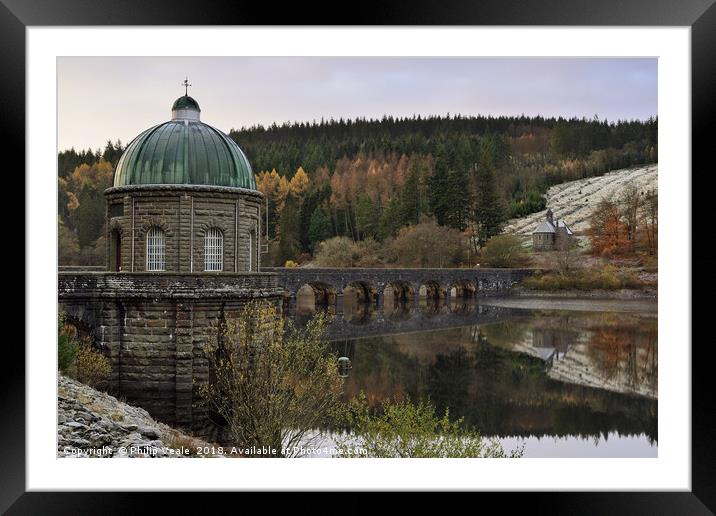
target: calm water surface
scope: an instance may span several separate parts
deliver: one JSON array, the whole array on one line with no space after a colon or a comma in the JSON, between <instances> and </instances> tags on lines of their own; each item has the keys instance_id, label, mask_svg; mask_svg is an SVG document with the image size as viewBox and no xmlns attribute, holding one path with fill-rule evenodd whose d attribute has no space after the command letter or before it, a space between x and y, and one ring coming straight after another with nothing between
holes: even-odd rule
<instances>
[{"instance_id":1,"label":"calm water surface","mask_svg":"<svg viewBox=\"0 0 716 516\"><path fill-rule=\"evenodd\" d=\"M430 399L441 413L448 407L451 416L462 417L486 436L498 436L509 450L524 443L526 457L657 457L657 325L656 302L633 301L565 301L535 300L522 304L509 300L492 300L481 302L422 302L417 306L390 303L382 311L361 303L346 303L343 314L336 314L328 332L335 353L349 358L352 366L343 386L346 399L364 391L373 405L390 398ZM316 308L300 300L293 320L303 325Z\"/></svg>"}]
</instances>

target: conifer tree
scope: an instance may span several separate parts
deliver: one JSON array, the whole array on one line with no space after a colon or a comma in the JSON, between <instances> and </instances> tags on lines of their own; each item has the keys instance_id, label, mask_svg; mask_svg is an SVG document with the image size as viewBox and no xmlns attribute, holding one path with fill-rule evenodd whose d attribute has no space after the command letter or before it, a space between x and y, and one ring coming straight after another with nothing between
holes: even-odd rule
<instances>
[{"instance_id":1,"label":"conifer tree","mask_svg":"<svg viewBox=\"0 0 716 516\"><path fill-rule=\"evenodd\" d=\"M480 144L480 157L476 173L476 189L474 214L475 232L478 246L482 247L491 237L501 233L504 220L504 210L500 196L497 190L495 175L495 164L499 162L499 145L491 136L486 136Z\"/></svg>"},{"instance_id":2,"label":"conifer tree","mask_svg":"<svg viewBox=\"0 0 716 516\"><path fill-rule=\"evenodd\" d=\"M437 220L438 224L464 230L467 226L471 199L468 170L463 166L457 158L455 150L452 146L441 143L437 149L435 160L435 170L430 182L430 206Z\"/></svg>"},{"instance_id":3,"label":"conifer tree","mask_svg":"<svg viewBox=\"0 0 716 516\"><path fill-rule=\"evenodd\" d=\"M395 197L390 200L388 204L384 209L380 218L380 236L382 240L395 236L395 235L402 225L400 218L400 213L401 209L399 201L397 197Z\"/></svg>"},{"instance_id":4,"label":"conifer tree","mask_svg":"<svg viewBox=\"0 0 716 516\"><path fill-rule=\"evenodd\" d=\"M417 160L413 159L409 167L406 179L401 195L401 219L406 224L416 224L420 222L421 216L425 215L427 210L422 199L421 184L421 172Z\"/></svg>"},{"instance_id":5,"label":"conifer tree","mask_svg":"<svg viewBox=\"0 0 716 516\"><path fill-rule=\"evenodd\" d=\"M320 202L321 192L317 190L310 190L304 194L300 207L299 238L301 252L302 251L311 251L312 245L310 234L310 228L313 215Z\"/></svg>"},{"instance_id":6,"label":"conifer tree","mask_svg":"<svg viewBox=\"0 0 716 516\"><path fill-rule=\"evenodd\" d=\"M282 265L288 260L295 260L300 252L300 240L299 238L300 226L298 204L293 194L289 192L285 201L280 220L280 237L278 253L279 264Z\"/></svg>"},{"instance_id":7,"label":"conifer tree","mask_svg":"<svg viewBox=\"0 0 716 516\"><path fill-rule=\"evenodd\" d=\"M358 236L360 240L367 238L378 238L380 231L380 210L378 205L368 196L365 195L358 198L356 209L356 224L358 231Z\"/></svg>"},{"instance_id":8,"label":"conifer tree","mask_svg":"<svg viewBox=\"0 0 716 516\"><path fill-rule=\"evenodd\" d=\"M330 217L323 208L322 206L317 206L310 218L310 224L308 232L309 242L309 250L314 251L319 243L332 237L333 235L332 223Z\"/></svg>"}]
</instances>

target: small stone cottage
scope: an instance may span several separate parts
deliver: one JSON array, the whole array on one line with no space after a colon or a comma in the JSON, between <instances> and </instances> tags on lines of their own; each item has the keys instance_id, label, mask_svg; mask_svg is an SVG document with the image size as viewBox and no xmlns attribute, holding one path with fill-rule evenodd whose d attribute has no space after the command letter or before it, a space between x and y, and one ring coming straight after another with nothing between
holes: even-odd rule
<instances>
[{"instance_id":1,"label":"small stone cottage","mask_svg":"<svg viewBox=\"0 0 716 516\"><path fill-rule=\"evenodd\" d=\"M573 234L564 220L554 220L552 211L549 208L546 213L545 219L538 224L532 233L534 251L545 251L565 249L570 245Z\"/></svg>"}]
</instances>

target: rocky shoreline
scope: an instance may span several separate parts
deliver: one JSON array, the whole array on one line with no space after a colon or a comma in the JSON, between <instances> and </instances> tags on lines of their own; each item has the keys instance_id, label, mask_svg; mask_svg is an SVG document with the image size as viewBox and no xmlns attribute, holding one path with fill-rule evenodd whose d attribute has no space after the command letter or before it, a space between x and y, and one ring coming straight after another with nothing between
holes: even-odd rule
<instances>
[{"instance_id":1,"label":"rocky shoreline","mask_svg":"<svg viewBox=\"0 0 716 516\"><path fill-rule=\"evenodd\" d=\"M183 433L153 419L146 410L126 404L107 394L96 390L71 378L58 374L58 434L57 457L129 458L138 457L152 458L169 457L189 457L197 455L197 449L211 450L211 444Z\"/></svg>"}]
</instances>

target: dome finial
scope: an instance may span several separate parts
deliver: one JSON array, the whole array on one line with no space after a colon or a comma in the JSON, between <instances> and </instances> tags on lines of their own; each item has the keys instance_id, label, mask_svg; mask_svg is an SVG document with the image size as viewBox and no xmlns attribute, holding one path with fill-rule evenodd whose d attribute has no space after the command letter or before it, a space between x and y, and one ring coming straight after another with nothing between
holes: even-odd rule
<instances>
[{"instance_id":1,"label":"dome finial","mask_svg":"<svg viewBox=\"0 0 716 516\"><path fill-rule=\"evenodd\" d=\"M182 84L185 88L185 95L177 99L172 106L172 119L182 119L200 121L200 112L201 110L196 100L189 96L188 95L188 87L192 86L188 81L187 77Z\"/></svg>"}]
</instances>

